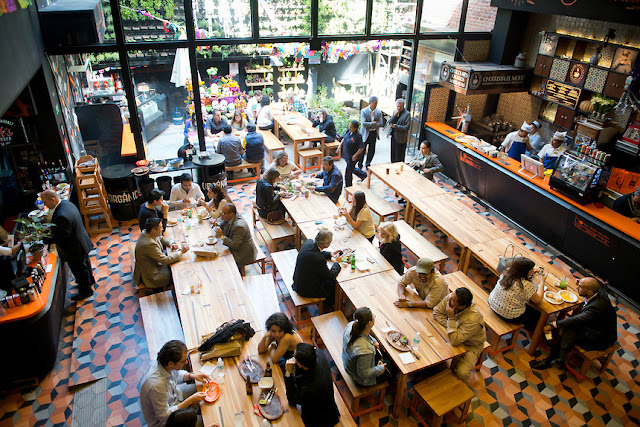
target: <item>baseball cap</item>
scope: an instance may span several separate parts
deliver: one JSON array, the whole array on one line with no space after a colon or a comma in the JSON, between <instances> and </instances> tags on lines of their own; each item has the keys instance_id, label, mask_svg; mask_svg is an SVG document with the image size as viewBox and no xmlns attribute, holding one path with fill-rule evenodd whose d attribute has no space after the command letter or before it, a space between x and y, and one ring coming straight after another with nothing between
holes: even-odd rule
<instances>
[{"instance_id":1,"label":"baseball cap","mask_svg":"<svg viewBox=\"0 0 640 427\"><path fill-rule=\"evenodd\" d=\"M426 274L430 273L434 268L434 263L431 259L425 258L420 258L417 262L415 268L417 273Z\"/></svg>"}]
</instances>

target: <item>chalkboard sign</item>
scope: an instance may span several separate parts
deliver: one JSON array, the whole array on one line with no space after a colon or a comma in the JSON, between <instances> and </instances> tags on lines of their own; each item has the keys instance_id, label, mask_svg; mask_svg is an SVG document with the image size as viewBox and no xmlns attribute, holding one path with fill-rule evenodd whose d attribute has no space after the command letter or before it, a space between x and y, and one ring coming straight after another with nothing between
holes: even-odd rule
<instances>
[{"instance_id":1,"label":"chalkboard sign","mask_svg":"<svg viewBox=\"0 0 640 427\"><path fill-rule=\"evenodd\" d=\"M548 79L546 87L545 99L570 108L575 109L577 105L580 96L581 90L578 88L560 83Z\"/></svg>"}]
</instances>

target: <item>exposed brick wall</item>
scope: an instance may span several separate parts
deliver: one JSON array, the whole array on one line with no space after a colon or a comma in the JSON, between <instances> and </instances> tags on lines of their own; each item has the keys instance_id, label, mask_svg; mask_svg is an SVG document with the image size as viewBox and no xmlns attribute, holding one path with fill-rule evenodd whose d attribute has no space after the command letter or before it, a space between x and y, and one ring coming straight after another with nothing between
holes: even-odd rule
<instances>
[{"instance_id":1,"label":"exposed brick wall","mask_svg":"<svg viewBox=\"0 0 640 427\"><path fill-rule=\"evenodd\" d=\"M469 3L466 20L464 31L466 32L489 31L493 31L497 12L497 7L490 7L490 0L470 0Z\"/></svg>"},{"instance_id":2,"label":"exposed brick wall","mask_svg":"<svg viewBox=\"0 0 640 427\"><path fill-rule=\"evenodd\" d=\"M538 117L542 100L532 96L525 92L517 92L515 93L509 93L501 94L498 105L497 113L501 115L505 121L512 121L517 129L520 126L524 120L530 123Z\"/></svg>"}]
</instances>

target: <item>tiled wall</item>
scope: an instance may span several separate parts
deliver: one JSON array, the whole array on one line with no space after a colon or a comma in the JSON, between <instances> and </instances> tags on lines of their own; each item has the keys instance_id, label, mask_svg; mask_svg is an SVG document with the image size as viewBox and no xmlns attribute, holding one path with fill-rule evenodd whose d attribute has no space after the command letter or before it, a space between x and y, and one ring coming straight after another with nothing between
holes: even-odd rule
<instances>
[{"instance_id":1,"label":"tiled wall","mask_svg":"<svg viewBox=\"0 0 640 427\"><path fill-rule=\"evenodd\" d=\"M454 117L459 115L459 111L458 107L464 111L468 104L470 107L470 113L473 121L481 121L487 97L487 94L469 95L463 95L459 93L456 93L454 113Z\"/></svg>"},{"instance_id":2,"label":"tiled wall","mask_svg":"<svg viewBox=\"0 0 640 427\"><path fill-rule=\"evenodd\" d=\"M445 122L446 111L448 102L449 89L439 87L431 90L430 92L429 103L426 117L426 121L438 121Z\"/></svg>"},{"instance_id":3,"label":"tiled wall","mask_svg":"<svg viewBox=\"0 0 640 427\"><path fill-rule=\"evenodd\" d=\"M541 103L540 99L532 96L525 92L518 92L514 93L509 93L501 94L498 105L497 113L501 115L504 120L513 122L516 127L520 127L523 121L531 122L537 118L540 110Z\"/></svg>"},{"instance_id":4,"label":"tiled wall","mask_svg":"<svg viewBox=\"0 0 640 427\"><path fill-rule=\"evenodd\" d=\"M467 62L482 62L487 61L491 44L490 40L471 40L469 41L465 41L463 51L463 55Z\"/></svg>"}]
</instances>

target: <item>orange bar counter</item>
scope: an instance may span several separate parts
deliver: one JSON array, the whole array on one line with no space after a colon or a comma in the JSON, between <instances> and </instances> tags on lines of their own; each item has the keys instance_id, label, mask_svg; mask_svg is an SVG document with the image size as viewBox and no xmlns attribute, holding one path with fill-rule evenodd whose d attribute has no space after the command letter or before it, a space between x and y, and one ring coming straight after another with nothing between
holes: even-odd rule
<instances>
[{"instance_id":1,"label":"orange bar counter","mask_svg":"<svg viewBox=\"0 0 640 427\"><path fill-rule=\"evenodd\" d=\"M53 369L56 360L66 289L66 281L67 275L60 261L55 253L49 253L45 259L47 263L45 269L50 268L39 296L33 301L19 306L6 309L6 314L0 318L0 332L6 351L0 352L0 361L5 367L12 366L20 366L20 369L3 369L3 373L0 377L0 386L27 386L34 384Z\"/></svg>"},{"instance_id":2,"label":"orange bar counter","mask_svg":"<svg viewBox=\"0 0 640 427\"><path fill-rule=\"evenodd\" d=\"M504 160L491 157L465 144L458 142L454 139L463 133L441 122L426 122L425 127L427 139L432 143L432 151L438 155L444 167L444 174L469 189L490 206L539 238L580 263L586 268L610 283L616 291L635 303L640 305L640 288L636 286L632 267L640 256L640 225L606 207L597 208L593 203L584 206L549 187L549 178L534 178L518 172L520 164L511 158Z\"/></svg>"}]
</instances>

